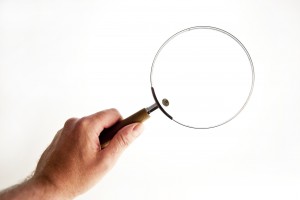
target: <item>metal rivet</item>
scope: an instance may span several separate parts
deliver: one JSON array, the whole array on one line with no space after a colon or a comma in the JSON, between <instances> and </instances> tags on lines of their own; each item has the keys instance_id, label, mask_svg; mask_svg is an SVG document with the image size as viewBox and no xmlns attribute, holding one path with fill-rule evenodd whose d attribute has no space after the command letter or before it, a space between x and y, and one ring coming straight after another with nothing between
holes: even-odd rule
<instances>
[{"instance_id":1,"label":"metal rivet","mask_svg":"<svg viewBox=\"0 0 300 200\"><path fill-rule=\"evenodd\" d=\"M169 106L169 101L167 99L163 99L162 102L163 105L165 106Z\"/></svg>"}]
</instances>

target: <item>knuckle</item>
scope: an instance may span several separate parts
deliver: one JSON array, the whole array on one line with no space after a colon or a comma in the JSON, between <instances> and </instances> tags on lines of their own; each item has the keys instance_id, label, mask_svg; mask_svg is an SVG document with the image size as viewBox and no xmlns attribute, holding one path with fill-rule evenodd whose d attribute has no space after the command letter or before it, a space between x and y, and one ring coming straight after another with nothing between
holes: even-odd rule
<instances>
[{"instance_id":1,"label":"knuckle","mask_svg":"<svg viewBox=\"0 0 300 200\"><path fill-rule=\"evenodd\" d=\"M77 121L77 125L76 125L79 130L84 130L88 127L89 121L90 120L86 117L84 117L82 118Z\"/></svg>"},{"instance_id":2,"label":"knuckle","mask_svg":"<svg viewBox=\"0 0 300 200\"><path fill-rule=\"evenodd\" d=\"M122 146L124 148L128 147L130 143L130 142L127 137L125 137L122 133L118 138L119 147L120 145L122 149Z\"/></svg>"},{"instance_id":3,"label":"knuckle","mask_svg":"<svg viewBox=\"0 0 300 200\"><path fill-rule=\"evenodd\" d=\"M115 108L114 108L109 109L113 112L118 113L120 112Z\"/></svg>"},{"instance_id":4,"label":"knuckle","mask_svg":"<svg viewBox=\"0 0 300 200\"><path fill-rule=\"evenodd\" d=\"M120 115L120 112L115 108L110 108L110 109L103 111L106 113L113 113L117 115Z\"/></svg>"},{"instance_id":5,"label":"knuckle","mask_svg":"<svg viewBox=\"0 0 300 200\"><path fill-rule=\"evenodd\" d=\"M69 119L65 122L64 127L70 127L74 125L78 119L76 118L71 118Z\"/></svg>"}]
</instances>

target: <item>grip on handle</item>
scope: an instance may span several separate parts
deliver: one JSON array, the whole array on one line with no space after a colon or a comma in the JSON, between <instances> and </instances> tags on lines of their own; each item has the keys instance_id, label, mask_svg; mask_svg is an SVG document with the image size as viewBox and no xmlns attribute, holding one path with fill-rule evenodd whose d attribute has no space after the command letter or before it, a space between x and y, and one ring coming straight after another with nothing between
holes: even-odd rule
<instances>
[{"instance_id":1,"label":"grip on handle","mask_svg":"<svg viewBox=\"0 0 300 200\"><path fill-rule=\"evenodd\" d=\"M99 137L101 148L105 148L109 143L109 142L120 129L130 124L138 122L142 122L148 119L150 116L145 108L144 108L130 116L125 119L118 122L109 128L105 129L101 132Z\"/></svg>"}]
</instances>

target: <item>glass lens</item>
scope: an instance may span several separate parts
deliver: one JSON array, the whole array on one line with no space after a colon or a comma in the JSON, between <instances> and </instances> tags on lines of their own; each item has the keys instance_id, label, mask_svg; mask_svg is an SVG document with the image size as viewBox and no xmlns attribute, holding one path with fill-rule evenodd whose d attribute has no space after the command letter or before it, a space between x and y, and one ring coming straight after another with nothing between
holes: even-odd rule
<instances>
[{"instance_id":1,"label":"glass lens","mask_svg":"<svg viewBox=\"0 0 300 200\"><path fill-rule=\"evenodd\" d=\"M167 40L159 50L154 59L151 71L151 85L154 91L154 95L162 110L173 120L183 125L194 128L212 128L223 124L234 118L243 108L246 104L251 94L253 88L254 74L253 65L250 56L244 46L231 34L220 29L212 27L193 27L177 33Z\"/></svg>"}]
</instances>

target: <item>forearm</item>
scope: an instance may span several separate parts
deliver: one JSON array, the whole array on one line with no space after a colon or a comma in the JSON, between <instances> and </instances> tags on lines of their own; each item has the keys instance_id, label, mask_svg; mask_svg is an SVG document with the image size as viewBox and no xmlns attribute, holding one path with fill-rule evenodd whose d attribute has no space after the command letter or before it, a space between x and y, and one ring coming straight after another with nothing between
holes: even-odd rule
<instances>
[{"instance_id":1,"label":"forearm","mask_svg":"<svg viewBox=\"0 0 300 200\"><path fill-rule=\"evenodd\" d=\"M45 200L51 199L52 200L66 200L71 198L67 198L55 188L55 186L48 182L48 181L40 179L41 180L34 179L32 178L20 184L11 187L6 189L5 190L0 192L0 199L3 200L38 200L42 199Z\"/></svg>"}]
</instances>

